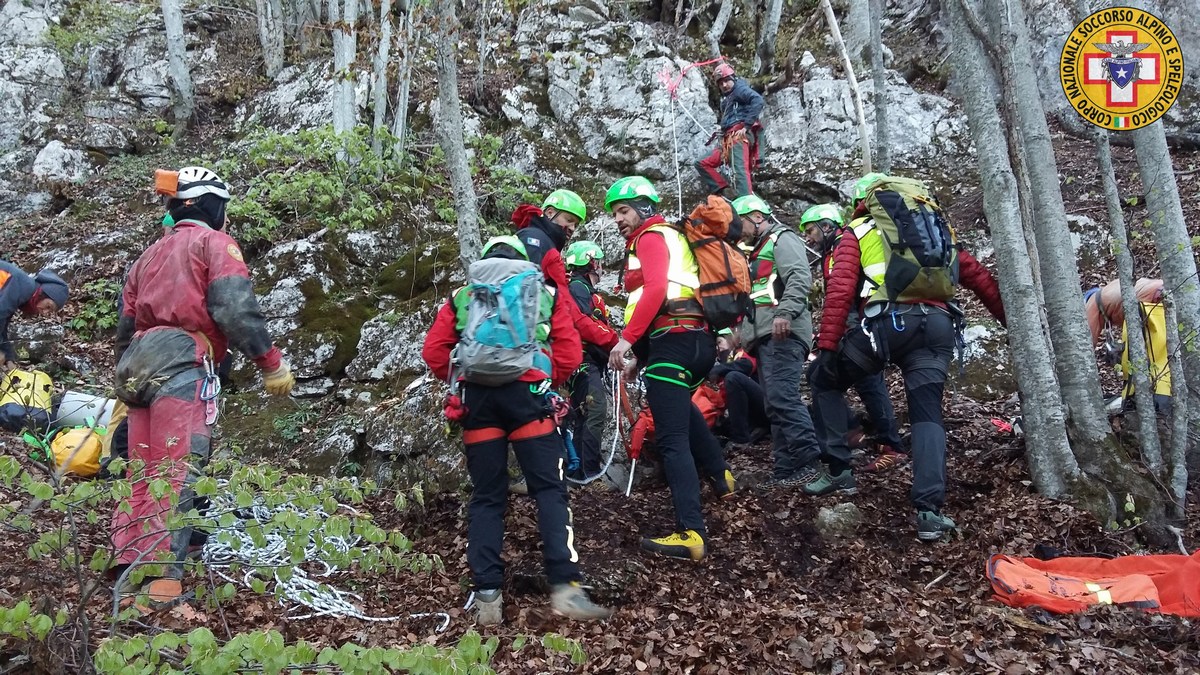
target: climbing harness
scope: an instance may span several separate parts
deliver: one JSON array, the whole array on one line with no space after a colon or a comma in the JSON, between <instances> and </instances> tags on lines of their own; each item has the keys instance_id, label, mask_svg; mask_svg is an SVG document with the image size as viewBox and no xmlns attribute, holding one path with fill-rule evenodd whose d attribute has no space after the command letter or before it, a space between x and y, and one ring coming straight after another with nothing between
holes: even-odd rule
<instances>
[{"instance_id":1,"label":"climbing harness","mask_svg":"<svg viewBox=\"0 0 1200 675\"><path fill-rule=\"evenodd\" d=\"M225 481L219 481L217 494L212 497L208 513L232 513L240 518L235 525L209 537L202 551L202 559L207 569L229 582L253 588L253 581L274 582L281 604L294 603L288 610L288 619L302 619L318 617L351 618L375 622L430 618L441 619L435 632L442 633L448 628L452 617L446 612L422 612L383 617L367 616L360 607L361 596L334 587L317 579L330 577L341 570L322 558L321 551L311 534L299 562L295 561L283 535L263 528L282 514L291 513L304 517L318 517L325 521L330 515L320 505L302 511L291 503L269 508L261 498L256 496L250 506L238 506ZM322 540L338 552L347 553L361 540L359 536L341 537L322 533ZM240 580L229 575L235 567L245 570ZM258 529L259 546L249 532L250 528ZM319 566L319 571L307 571L301 567L307 564L312 569ZM339 504L339 508L358 513L349 506ZM266 578L260 570L270 568ZM279 572L285 569L291 571L287 576Z\"/></svg>"}]
</instances>

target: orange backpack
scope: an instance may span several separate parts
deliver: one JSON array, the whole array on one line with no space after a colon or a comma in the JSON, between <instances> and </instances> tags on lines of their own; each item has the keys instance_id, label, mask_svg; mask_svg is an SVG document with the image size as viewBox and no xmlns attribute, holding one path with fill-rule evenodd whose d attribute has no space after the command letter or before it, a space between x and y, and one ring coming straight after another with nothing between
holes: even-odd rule
<instances>
[{"instance_id":1,"label":"orange backpack","mask_svg":"<svg viewBox=\"0 0 1200 675\"><path fill-rule=\"evenodd\" d=\"M705 202L698 205L680 224L699 267L700 286L696 296L702 307L706 321L714 331L734 326L740 318L753 312L753 305L750 299L751 279L747 259L732 242L736 242L742 234L742 224L729 201L717 195L710 195Z\"/></svg>"}]
</instances>

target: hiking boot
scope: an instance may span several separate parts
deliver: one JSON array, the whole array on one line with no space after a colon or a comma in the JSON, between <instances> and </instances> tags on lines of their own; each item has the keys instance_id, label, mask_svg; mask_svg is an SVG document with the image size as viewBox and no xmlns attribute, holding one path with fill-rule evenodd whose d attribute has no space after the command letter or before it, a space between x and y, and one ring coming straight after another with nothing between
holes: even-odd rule
<instances>
[{"instance_id":1,"label":"hiking boot","mask_svg":"<svg viewBox=\"0 0 1200 675\"><path fill-rule=\"evenodd\" d=\"M845 437L847 448L853 450L860 450L870 447L870 439L860 430L854 430L847 433Z\"/></svg>"},{"instance_id":2,"label":"hiking boot","mask_svg":"<svg viewBox=\"0 0 1200 675\"><path fill-rule=\"evenodd\" d=\"M180 580L171 578L152 578L144 580L140 588L135 593L126 593L120 603L122 608L132 605L143 615L174 607L185 603L193 597L192 593L184 594Z\"/></svg>"},{"instance_id":3,"label":"hiking boot","mask_svg":"<svg viewBox=\"0 0 1200 675\"><path fill-rule=\"evenodd\" d=\"M957 527L952 519L934 511L919 511L917 515L917 538L922 541L936 541L941 540L944 534L955 531Z\"/></svg>"},{"instance_id":4,"label":"hiking boot","mask_svg":"<svg viewBox=\"0 0 1200 675\"><path fill-rule=\"evenodd\" d=\"M555 584L551 593L551 607L554 612L575 620L601 620L608 619L613 613L612 609L600 606L594 603L577 581L563 584Z\"/></svg>"},{"instance_id":5,"label":"hiking boot","mask_svg":"<svg viewBox=\"0 0 1200 675\"><path fill-rule=\"evenodd\" d=\"M766 438L770 435L771 431L769 427L759 427L752 430L750 434L750 438L747 445L753 445Z\"/></svg>"},{"instance_id":6,"label":"hiking boot","mask_svg":"<svg viewBox=\"0 0 1200 675\"><path fill-rule=\"evenodd\" d=\"M857 493L856 481L851 470L847 469L836 475L831 475L827 469L823 469L815 480L807 484L802 488L805 493L811 496L822 496L836 492L847 495L853 495Z\"/></svg>"},{"instance_id":7,"label":"hiking boot","mask_svg":"<svg viewBox=\"0 0 1200 675\"><path fill-rule=\"evenodd\" d=\"M736 485L736 481L734 476L730 470L726 469L722 478L716 482L716 488L722 500L727 500L735 497Z\"/></svg>"},{"instance_id":8,"label":"hiking boot","mask_svg":"<svg viewBox=\"0 0 1200 675\"><path fill-rule=\"evenodd\" d=\"M529 494L528 486L524 477L511 480L508 487L508 491L514 494L525 495Z\"/></svg>"},{"instance_id":9,"label":"hiking boot","mask_svg":"<svg viewBox=\"0 0 1200 675\"><path fill-rule=\"evenodd\" d=\"M474 612L477 625L499 625L503 619L502 611L503 605L502 592L498 589L488 589L473 592L473 599L472 608Z\"/></svg>"},{"instance_id":10,"label":"hiking boot","mask_svg":"<svg viewBox=\"0 0 1200 675\"><path fill-rule=\"evenodd\" d=\"M808 466L801 469L790 476L782 477L775 476L766 481L760 483L758 487L763 490L786 489L801 487L816 480L820 474L816 466Z\"/></svg>"},{"instance_id":11,"label":"hiking boot","mask_svg":"<svg viewBox=\"0 0 1200 675\"><path fill-rule=\"evenodd\" d=\"M894 449L893 447L885 445L881 447L880 455L861 470L868 472L884 472L894 468L908 459L907 455Z\"/></svg>"},{"instance_id":12,"label":"hiking boot","mask_svg":"<svg viewBox=\"0 0 1200 675\"><path fill-rule=\"evenodd\" d=\"M696 561L703 559L707 552L704 538L693 530L687 530L662 537L654 538L643 538L641 544L643 550L674 558Z\"/></svg>"}]
</instances>

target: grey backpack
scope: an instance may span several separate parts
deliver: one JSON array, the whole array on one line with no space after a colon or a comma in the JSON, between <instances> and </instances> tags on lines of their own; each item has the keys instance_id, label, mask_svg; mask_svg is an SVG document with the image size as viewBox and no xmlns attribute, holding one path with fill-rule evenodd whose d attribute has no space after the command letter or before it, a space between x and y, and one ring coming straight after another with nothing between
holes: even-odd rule
<instances>
[{"instance_id":1,"label":"grey backpack","mask_svg":"<svg viewBox=\"0 0 1200 675\"><path fill-rule=\"evenodd\" d=\"M539 368L549 374L549 360L538 345L538 327L543 305L543 296L547 293L540 268L532 262L500 258L488 258L471 263L468 272L467 320L452 358L465 381L490 386L497 386L515 381L532 368Z\"/></svg>"}]
</instances>

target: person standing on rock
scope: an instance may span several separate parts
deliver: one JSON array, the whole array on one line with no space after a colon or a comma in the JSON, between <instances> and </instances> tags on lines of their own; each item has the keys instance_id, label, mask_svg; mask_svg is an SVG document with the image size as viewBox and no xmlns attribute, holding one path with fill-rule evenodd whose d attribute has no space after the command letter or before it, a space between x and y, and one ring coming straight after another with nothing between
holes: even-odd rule
<instances>
[{"instance_id":1,"label":"person standing on rock","mask_svg":"<svg viewBox=\"0 0 1200 675\"><path fill-rule=\"evenodd\" d=\"M595 476L601 471L601 442L607 417L607 395L603 377L607 369L608 351L612 345L591 343L585 339L583 343L583 361L568 382L571 398L574 444L579 453L581 462L579 478ZM572 298L585 318L599 324L599 332L612 332L607 305L595 290L599 282L603 250L593 241L578 241L569 245L564 252L564 260L570 275L569 287Z\"/></svg>"},{"instance_id":2,"label":"person standing on rock","mask_svg":"<svg viewBox=\"0 0 1200 675\"><path fill-rule=\"evenodd\" d=\"M439 311L423 344L422 357L435 377L451 384L452 390L462 392L447 399L447 417L461 423L472 492L468 509L468 561L473 579L472 601L479 625L501 624L504 563L501 555L508 485L507 461L510 442L537 508L545 571L552 588L551 608L558 613L577 620L609 618L611 610L594 604L580 585L582 577L563 472L563 448L555 417L565 405L551 387L563 384L580 363L583 348L568 309L574 302L563 294L551 294L519 238L511 235L488 240L481 260L471 264L468 274L471 283L455 292ZM511 335L519 335L524 341L500 347ZM528 291L512 291L514 285Z\"/></svg>"},{"instance_id":3,"label":"person standing on rock","mask_svg":"<svg viewBox=\"0 0 1200 675\"><path fill-rule=\"evenodd\" d=\"M182 598L181 574L192 528L168 529L167 521L172 511L185 514L195 506L196 496L192 489L209 459L212 427L217 419L219 386L217 367L231 346L246 355L262 371L267 392L286 397L296 382L268 333L240 247L224 230L230 193L225 183L213 172L200 166L156 174L156 189L167 198L167 209L174 222L173 228L144 252L132 266L124 288L116 338L116 396L128 406L129 460L144 462L143 475L134 477L131 496L115 509L110 529L118 564L112 575L127 582L130 565L163 560L162 570L147 577L136 595L149 597L139 608L144 612L176 604ZM156 497L150 485L160 479L170 484L167 493ZM119 590L128 595L135 590L128 586Z\"/></svg>"},{"instance_id":4,"label":"person standing on rock","mask_svg":"<svg viewBox=\"0 0 1200 675\"><path fill-rule=\"evenodd\" d=\"M824 310L817 339L818 353L807 372L828 461L819 478L803 488L809 494L852 493L856 488L845 438L849 412L844 393L850 385L895 363L900 368L905 383L912 433L913 479L911 498L917 512L917 537L923 541L936 541L955 529L955 522L940 512L945 498L946 435L942 422L943 390L948 368L958 337L962 314L953 298L959 285L970 288L995 318L1005 325L1004 309L996 282L989 271L958 244L935 198L921 182L892 176L866 176L856 184L853 220L833 250ZM865 320L847 330L847 317L855 305Z\"/></svg>"},{"instance_id":5,"label":"person standing on rock","mask_svg":"<svg viewBox=\"0 0 1200 675\"><path fill-rule=\"evenodd\" d=\"M701 508L698 469L704 473L721 497L733 496L736 483L721 453L721 448L692 399L692 391L701 384L715 363L715 341L696 296L700 284L698 264L683 233L667 224L658 211L659 195L649 180L638 175L620 179L607 190L605 208L613 215L626 244L625 286L629 294L622 337L609 354L609 367L631 379L644 363L646 394L653 419L657 446L662 458L675 510L676 531L666 536L642 539L642 549L667 556L698 561L707 554L706 530ZM625 360L632 350L634 358L627 366Z\"/></svg>"},{"instance_id":6,"label":"person standing on rock","mask_svg":"<svg viewBox=\"0 0 1200 675\"><path fill-rule=\"evenodd\" d=\"M732 187L733 196L739 197L753 194L752 173L759 163L759 140L762 130L759 118L764 106L763 96L752 89L744 79L737 77L733 67L723 62L716 66L713 76L721 93L719 125L710 141L719 139L720 143L714 150L697 161L695 165L705 188L712 194L722 194L726 188ZM728 165L729 181L721 173L722 165Z\"/></svg>"},{"instance_id":7,"label":"person standing on rock","mask_svg":"<svg viewBox=\"0 0 1200 675\"><path fill-rule=\"evenodd\" d=\"M821 451L811 416L801 397L800 386L812 336L812 320L807 301L813 281L803 240L798 233L771 218L772 209L757 195L746 195L733 202L734 209L743 220L745 241L752 246L748 257L752 282L750 297L755 311L741 322L741 337L747 351L756 357L767 413L772 426L774 464L771 478L761 485L765 489L798 487L816 478Z\"/></svg>"},{"instance_id":8,"label":"person standing on rock","mask_svg":"<svg viewBox=\"0 0 1200 675\"><path fill-rule=\"evenodd\" d=\"M879 447L879 455L862 469L868 472L879 472L886 471L907 460L909 456L904 452L892 403L882 373L865 376L853 385L863 403L875 432L875 438ZM811 247L821 255L820 265L823 281L827 286L833 270L833 252L839 240L846 232L840 209L837 204L828 203L814 206L805 211L801 218L800 227L804 229L806 239ZM847 421L848 427L847 444L849 448L866 447L867 443L862 430L857 428L858 420L856 415L851 414ZM847 318L848 328L861 322L856 308L852 307ZM883 174L868 174L867 179L881 178ZM818 429L823 427L819 417L813 420ZM855 194L855 203L861 200L863 195Z\"/></svg>"},{"instance_id":9,"label":"person standing on rock","mask_svg":"<svg viewBox=\"0 0 1200 675\"><path fill-rule=\"evenodd\" d=\"M26 315L50 316L61 310L68 300L69 288L65 281L51 270L43 270L34 275L27 274L12 262L0 260L0 352L4 372L17 368L18 355L9 335L9 328L12 318L19 312Z\"/></svg>"}]
</instances>

